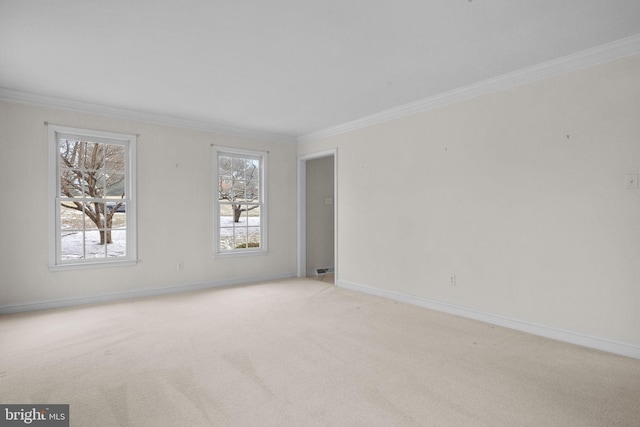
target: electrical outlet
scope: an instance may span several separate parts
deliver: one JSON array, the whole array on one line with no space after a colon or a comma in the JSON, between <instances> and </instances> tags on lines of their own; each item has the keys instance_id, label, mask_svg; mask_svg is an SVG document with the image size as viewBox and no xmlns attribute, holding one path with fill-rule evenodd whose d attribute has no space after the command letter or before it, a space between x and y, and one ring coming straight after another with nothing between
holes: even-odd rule
<instances>
[{"instance_id":1,"label":"electrical outlet","mask_svg":"<svg viewBox=\"0 0 640 427\"><path fill-rule=\"evenodd\" d=\"M180 271L184 270L184 262L181 260L180 259L177 263L177 270Z\"/></svg>"},{"instance_id":2,"label":"electrical outlet","mask_svg":"<svg viewBox=\"0 0 640 427\"><path fill-rule=\"evenodd\" d=\"M450 286L456 286L456 275L452 275L450 278Z\"/></svg>"}]
</instances>

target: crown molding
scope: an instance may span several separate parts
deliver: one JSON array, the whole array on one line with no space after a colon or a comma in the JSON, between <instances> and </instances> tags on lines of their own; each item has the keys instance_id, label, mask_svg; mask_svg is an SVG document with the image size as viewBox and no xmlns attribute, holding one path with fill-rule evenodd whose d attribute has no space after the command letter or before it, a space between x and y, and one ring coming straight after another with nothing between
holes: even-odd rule
<instances>
[{"instance_id":1,"label":"crown molding","mask_svg":"<svg viewBox=\"0 0 640 427\"><path fill-rule=\"evenodd\" d=\"M273 142L303 143L315 141L429 110L503 90L523 85L554 76L578 70L635 54L640 54L640 33L633 36L589 49L479 82L386 110L346 123L295 137L288 135L258 131L237 127L113 107L23 92L0 87L0 100L32 104L86 113L90 113L117 118L192 129L209 132Z\"/></svg>"},{"instance_id":2,"label":"crown molding","mask_svg":"<svg viewBox=\"0 0 640 427\"><path fill-rule=\"evenodd\" d=\"M628 56L640 54L640 34L559 58L492 78L417 101L379 112L359 119L297 137L298 144L315 141L414 114L426 111L495 92L530 83L557 75L563 74Z\"/></svg>"},{"instance_id":3,"label":"crown molding","mask_svg":"<svg viewBox=\"0 0 640 427\"><path fill-rule=\"evenodd\" d=\"M89 103L41 95L4 88L0 88L0 100L30 104L48 107L53 107L83 113L91 113L116 118L191 129L240 137L273 142L279 142L296 143L296 139L292 136L251 130L232 126L221 125L213 123L144 112Z\"/></svg>"}]
</instances>

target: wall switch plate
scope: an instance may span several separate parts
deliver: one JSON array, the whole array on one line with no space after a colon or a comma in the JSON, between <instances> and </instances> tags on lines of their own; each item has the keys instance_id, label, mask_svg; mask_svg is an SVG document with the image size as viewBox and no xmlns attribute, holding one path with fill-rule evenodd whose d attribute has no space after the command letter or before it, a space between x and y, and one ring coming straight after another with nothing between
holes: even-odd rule
<instances>
[{"instance_id":1,"label":"wall switch plate","mask_svg":"<svg viewBox=\"0 0 640 427\"><path fill-rule=\"evenodd\" d=\"M332 205L333 203L333 198L325 198L325 205Z\"/></svg>"},{"instance_id":2,"label":"wall switch plate","mask_svg":"<svg viewBox=\"0 0 640 427\"><path fill-rule=\"evenodd\" d=\"M625 181L626 189L631 190L637 190L638 188L638 174L626 174L625 177Z\"/></svg>"}]
</instances>

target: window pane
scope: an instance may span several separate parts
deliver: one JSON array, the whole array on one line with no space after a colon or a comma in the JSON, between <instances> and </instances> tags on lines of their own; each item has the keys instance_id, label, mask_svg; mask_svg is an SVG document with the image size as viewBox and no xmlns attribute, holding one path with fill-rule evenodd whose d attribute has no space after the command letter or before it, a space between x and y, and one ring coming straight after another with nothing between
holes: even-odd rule
<instances>
[{"instance_id":1,"label":"window pane","mask_svg":"<svg viewBox=\"0 0 640 427\"><path fill-rule=\"evenodd\" d=\"M229 177L223 177L218 181L220 182L219 187L219 199L217 200L231 200L231 192L233 185L233 180Z\"/></svg>"},{"instance_id":2,"label":"window pane","mask_svg":"<svg viewBox=\"0 0 640 427\"><path fill-rule=\"evenodd\" d=\"M90 192L90 196L94 198L101 198L105 196L106 175L100 171L87 171L86 173L87 187L91 188Z\"/></svg>"},{"instance_id":3,"label":"window pane","mask_svg":"<svg viewBox=\"0 0 640 427\"><path fill-rule=\"evenodd\" d=\"M260 220L260 206L258 205L248 205L247 207L248 213L247 211L248 217L248 225L251 226L259 226L261 225Z\"/></svg>"},{"instance_id":4,"label":"window pane","mask_svg":"<svg viewBox=\"0 0 640 427\"><path fill-rule=\"evenodd\" d=\"M246 159L246 174L245 179L248 181L258 181L260 174L259 166L260 164L259 160L253 159Z\"/></svg>"},{"instance_id":5,"label":"window pane","mask_svg":"<svg viewBox=\"0 0 640 427\"><path fill-rule=\"evenodd\" d=\"M244 180L238 180L238 179L233 182L231 192L229 193L233 196L232 201L243 201L245 197L245 184Z\"/></svg>"},{"instance_id":6,"label":"window pane","mask_svg":"<svg viewBox=\"0 0 640 427\"><path fill-rule=\"evenodd\" d=\"M243 179L245 175L245 160L243 159L235 157L231 159L231 173L234 178L239 179Z\"/></svg>"},{"instance_id":7,"label":"window pane","mask_svg":"<svg viewBox=\"0 0 640 427\"><path fill-rule=\"evenodd\" d=\"M234 223L234 219L233 214L234 210L230 204L220 204L219 208L220 212L219 211L220 219L220 227L233 227Z\"/></svg>"},{"instance_id":8,"label":"window pane","mask_svg":"<svg viewBox=\"0 0 640 427\"><path fill-rule=\"evenodd\" d=\"M260 227L249 227L248 230L248 235L249 247L260 247L260 240L261 242L260 233Z\"/></svg>"},{"instance_id":9,"label":"window pane","mask_svg":"<svg viewBox=\"0 0 640 427\"><path fill-rule=\"evenodd\" d=\"M74 203L72 202L62 202L60 208L60 226L62 230L83 230L83 224L82 220L83 215L81 210L83 206L83 204L79 202ZM78 209L73 208L77 207Z\"/></svg>"},{"instance_id":10,"label":"window pane","mask_svg":"<svg viewBox=\"0 0 640 427\"><path fill-rule=\"evenodd\" d=\"M126 207L124 204L118 208L111 216L111 223L107 222L107 226L113 229L126 229L126 223L127 217L125 214Z\"/></svg>"},{"instance_id":11,"label":"window pane","mask_svg":"<svg viewBox=\"0 0 640 427\"><path fill-rule=\"evenodd\" d=\"M219 209L220 229L219 236L220 240L219 245L220 250L229 250L233 248L234 236L234 231L233 210L230 204L220 204Z\"/></svg>"},{"instance_id":12,"label":"window pane","mask_svg":"<svg viewBox=\"0 0 640 427\"><path fill-rule=\"evenodd\" d=\"M112 172L125 172L125 147L121 145L108 144L104 144L104 153L105 159L104 168L105 172L111 173Z\"/></svg>"},{"instance_id":13,"label":"window pane","mask_svg":"<svg viewBox=\"0 0 640 427\"><path fill-rule=\"evenodd\" d=\"M122 257L126 256L126 230L122 229L111 229L111 243L107 245L107 257Z\"/></svg>"},{"instance_id":14,"label":"window pane","mask_svg":"<svg viewBox=\"0 0 640 427\"><path fill-rule=\"evenodd\" d=\"M60 237L61 247L61 260L66 261L68 260L81 259L84 257L83 243L83 232L81 231L68 232L63 230Z\"/></svg>"},{"instance_id":15,"label":"window pane","mask_svg":"<svg viewBox=\"0 0 640 427\"><path fill-rule=\"evenodd\" d=\"M94 198L100 198L104 197L104 189L105 177L101 172L97 171L83 171L83 183L84 187L85 197Z\"/></svg>"},{"instance_id":16,"label":"window pane","mask_svg":"<svg viewBox=\"0 0 640 427\"><path fill-rule=\"evenodd\" d=\"M232 165L231 164L231 158L227 156L219 156L218 159L218 175L221 176L231 176Z\"/></svg>"},{"instance_id":17,"label":"window pane","mask_svg":"<svg viewBox=\"0 0 640 427\"><path fill-rule=\"evenodd\" d=\"M87 259L104 258L107 245L101 243L101 239L105 238L106 234L104 230L90 230L85 233L85 241L84 241Z\"/></svg>"},{"instance_id":18,"label":"window pane","mask_svg":"<svg viewBox=\"0 0 640 427\"><path fill-rule=\"evenodd\" d=\"M236 225L239 226L247 226L248 209L247 205L236 205L234 218L238 219L237 220Z\"/></svg>"},{"instance_id":19,"label":"window pane","mask_svg":"<svg viewBox=\"0 0 640 427\"><path fill-rule=\"evenodd\" d=\"M97 170L102 170L104 167L104 153L105 149L103 144L92 142L83 142L82 148L83 148L84 169L96 171Z\"/></svg>"},{"instance_id":20,"label":"window pane","mask_svg":"<svg viewBox=\"0 0 640 427\"><path fill-rule=\"evenodd\" d=\"M246 201L260 201L259 183L256 179L255 181L251 181L247 182L246 189Z\"/></svg>"},{"instance_id":21,"label":"window pane","mask_svg":"<svg viewBox=\"0 0 640 427\"><path fill-rule=\"evenodd\" d=\"M109 173L111 174L105 174L105 185L106 189L105 194L106 197L125 197L125 174Z\"/></svg>"},{"instance_id":22,"label":"window pane","mask_svg":"<svg viewBox=\"0 0 640 427\"><path fill-rule=\"evenodd\" d=\"M119 215L126 213L126 203L121 200L114 200L106 203L107 211L107 215L111 215L112 221L117 222L117 221L122 222L126 219L126 215Z\"/></svg>"},{"instance_id":23,"label":"window pane","mask_svg":"<svg viewBox=\"0 0 640 427\"><path fill-rule=\"evenodd\" d=\"M105 209L105 203L87 203L85 206L85 227L88 229L92 229L105 228L106 224Z\"/></svg>"},{"instance_id":24,"label":"window pane","mask_svg":"<svg viewBox=\"0 0 640 427\"><path fill-rule=\"evenodd\" d=\"M233 249L233 237L225 234L220 240L219 245L219 250L222 251L228 251Z\"/></svg>"},{"instance_id":25,"label":"window pane","mask_svg":"<svg viewBox=\"0 0 640 427\"><path fill-rule=\"evenodd\" d=\"M231 204L225 203L220 203L219 206L219 215L221 219L220 225L223 226L229 226L232 221L233 217L233 209ZM229 224L225 224L228 220Z\"/></svg>"},{"instance_id":26,"label":"window pane","mask_svg":"<svg viewBox=\"0 0 640 427\"><path fill-rule=\"evenodd\" d=\"M234 248L234 228L220 228L220 234L219 249L223 251L230 250Z\"/></svg>"},{"instance_id":27,"label":"window pane","mask_svg":"<svg viewBox=\"0 0 640 427\"><path fill-rule=\"evenodd\" d=\"M234 248L239 249L246 248L247 238L247 231L245 227L237 227L234 234L235 236Z\"/></svg>"},{"instance_id":28,"label":"window pane","mask_svg":"<svg viewBox=\"0 0 640 427\"><path fill-rule=\"evenodd\" d=\"M82 197L84 192L83 187L84 180L81 178L82 172L76 169L62 168L60 175L60 184L59 195L67 197Z\"/></svg>"},{"instance_id":29,"label":"window pane","mask_svg":"<svg viewBox=\"0 0 640 427\"><path fill-rule=\"evenodd\" d=\"M61 163L61 167L74 168L80 168L81 164L80 157L80 149L81 145L78 141L66 139L59 139L59 150Z\"/></svg>"}]
</instances>

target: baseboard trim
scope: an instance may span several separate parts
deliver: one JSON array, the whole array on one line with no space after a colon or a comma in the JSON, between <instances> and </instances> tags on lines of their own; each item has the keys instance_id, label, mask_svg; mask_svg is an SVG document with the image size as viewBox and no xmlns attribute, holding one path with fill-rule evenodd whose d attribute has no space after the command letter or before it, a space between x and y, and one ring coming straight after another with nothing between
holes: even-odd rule
<instances>
[{"instance_id":1,"label":"baseboard trim","mask_svg":"<svg viewBox=\"0 0 640 427\"><path fill-rule=\"evenodd\" d=\"M491 313L430 299L372 287L343 280L336 280L336 286L342 288L377 296L429 309L472 319L556 340L633 358L640 359L640 346L611 340L525 321Z\"/></svg>"},{"instance_id":2,"label":"baseboard trim","mask_svg":"<svg viewBox=\"0 0 640 427\"><path fill-rule=\"evenodd\" d=\"M33 311L69 307L82 305L103 303L123 300L157 296L184 292L195 291L213 288L217 288L237 286L276 280L282 280L297 277L296 273L282 273L282 274L248 277L210 282L198 283L150 289L121 292L92 296L62 299L30 302L26 303L0 306L0 315L12 314Z\"/></svg>"}]
</instances>

